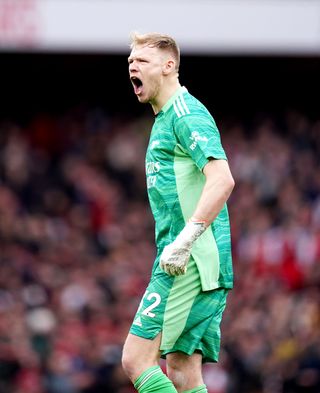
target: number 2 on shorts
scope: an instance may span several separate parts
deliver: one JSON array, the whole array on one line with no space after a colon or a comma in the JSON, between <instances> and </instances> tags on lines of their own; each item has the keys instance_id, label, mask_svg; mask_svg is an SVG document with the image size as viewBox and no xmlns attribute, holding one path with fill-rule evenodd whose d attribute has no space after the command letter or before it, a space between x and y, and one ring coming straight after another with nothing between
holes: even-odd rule
<instances>
[{"instance_id":1,"label":"number 2 on shorts","mask_svg":"<svg viewBox=\"0 0 320 393\"><path fill-rule=\"evenodd\" d=\"M153 292L149 294L147 290L146 293L144 297L146 297L146 299L150 301L153 299L154 299L153 303L151 304L142 311L142 314L150 317L153 318L155 317L155 313L151 312L151 311L159 305L161 301L161 297L158 293L154 292ZM141 302L138 310L140 309L143 303L143 299Z\"/></svg>"}]
</instances>

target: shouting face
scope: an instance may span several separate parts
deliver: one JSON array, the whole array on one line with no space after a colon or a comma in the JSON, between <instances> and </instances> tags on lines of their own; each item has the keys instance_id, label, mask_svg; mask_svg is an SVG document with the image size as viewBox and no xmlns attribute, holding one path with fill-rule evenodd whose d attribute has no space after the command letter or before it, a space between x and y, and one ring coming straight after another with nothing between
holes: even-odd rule
<instances>
[{"instance_id":1,"label":"shouting face","mask_svg":"<svg viewBox=\"0 0 320 393\"><path fill-rule=\"evenodd\" d=\"M160 49L146 45L134 46L128 59L129 65L129 76L134 89L134 91L139 101L143 103L150 103L152 104L156 102L161 90L163 83L163 77L165 73L166 65L166 56Z\"/></svg>"}]
</instances>

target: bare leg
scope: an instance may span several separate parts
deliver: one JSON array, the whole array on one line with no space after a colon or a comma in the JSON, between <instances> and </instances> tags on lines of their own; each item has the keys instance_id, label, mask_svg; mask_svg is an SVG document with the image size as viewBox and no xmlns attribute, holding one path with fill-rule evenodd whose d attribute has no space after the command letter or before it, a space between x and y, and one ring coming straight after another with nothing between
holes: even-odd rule
<instances>
[{"instance_id":1,"label":"bare leg","mask_svg":"<svg viewBox=\"0 0 320 393\"><path fill-rule=\"evenodd\" d=\"M159 350L161 339L161 333L155 339L151 340L139 337L130 333L129 333L123 348L122 364L124 370L130 379L133 383L144 371L153 366L159 365L158 364L160 354Z\"/></svg>"},{"instance_id":2,"label":"bare leg","mask_svg":"<svg viewBox=\"0 0 320 393\"><path fill-rule=\"evenodd\" d=\"M175 386L178 392L181 392L195 388L204 384L202 376L202 355L198 353L194 353L194 354L190 356L180 352L176 352L167 355L167 372L168 376Z\"/></svg>"}]
</instances>

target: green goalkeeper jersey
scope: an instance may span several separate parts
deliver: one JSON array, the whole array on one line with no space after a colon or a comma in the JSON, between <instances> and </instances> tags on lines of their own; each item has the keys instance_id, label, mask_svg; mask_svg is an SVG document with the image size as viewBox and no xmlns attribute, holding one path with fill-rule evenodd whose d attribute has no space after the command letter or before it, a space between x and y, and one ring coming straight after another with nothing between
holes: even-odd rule
<instances>
[{"instance_id":1,"label":"green goalkeeper jersey","mask_svg":"<svg viewBox=\"0 0 320 393\"><path fill-rule=\"evenodd\" d=\"M162 251L165 246L173 241L183 228L188 219L192 216L201 194L205 181L205 177L202 171L210 159L226 159L226 155L221 144L220 135L214 120L204 105L189 93L185 87L181 87L169 100L157 115L152 130L146 155L146 171L148 195L152 212L155 220L155 233L158 254L155 261L154 270L158 268L159 260ZM215 289L219 287L232 288L233 280L230 227L226 203L210 227L197 239L192 248L192 255L197 265L199 272L203 291Z\"/></svg>"}]
</instances>

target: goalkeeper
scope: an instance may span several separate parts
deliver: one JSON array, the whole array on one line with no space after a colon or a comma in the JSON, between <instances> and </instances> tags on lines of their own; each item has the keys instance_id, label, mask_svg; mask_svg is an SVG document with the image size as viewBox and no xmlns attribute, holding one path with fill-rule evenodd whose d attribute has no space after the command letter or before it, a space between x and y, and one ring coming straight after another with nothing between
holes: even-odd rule
<instances>
[{"instance_id":1,"label":"goalkeeper","mask_svg":"<svg viewBox=\"0 0 320 393\"><path fill-rule=\"evenodd\" d=\"M181 85L178 77L180 54L177 44L170 36L154 33L142 35L133 34L129 61L129 76L139 102L151 104L155 117L146 154L146 171L148 195L156 226L157 255L153 266L151 280L141 301L124 346L122 363L125 371L139 393L157 392L170 393L174 392L203 393L207 392L202 376L202 362L217 362L220 348L220 325L228 291L233 287L230 228L226 202L232 191L234 184L216 125L208 110ZM163 373L158 363L159 356L166 358L167 376Z\"/></svg>"}]
</instances>

